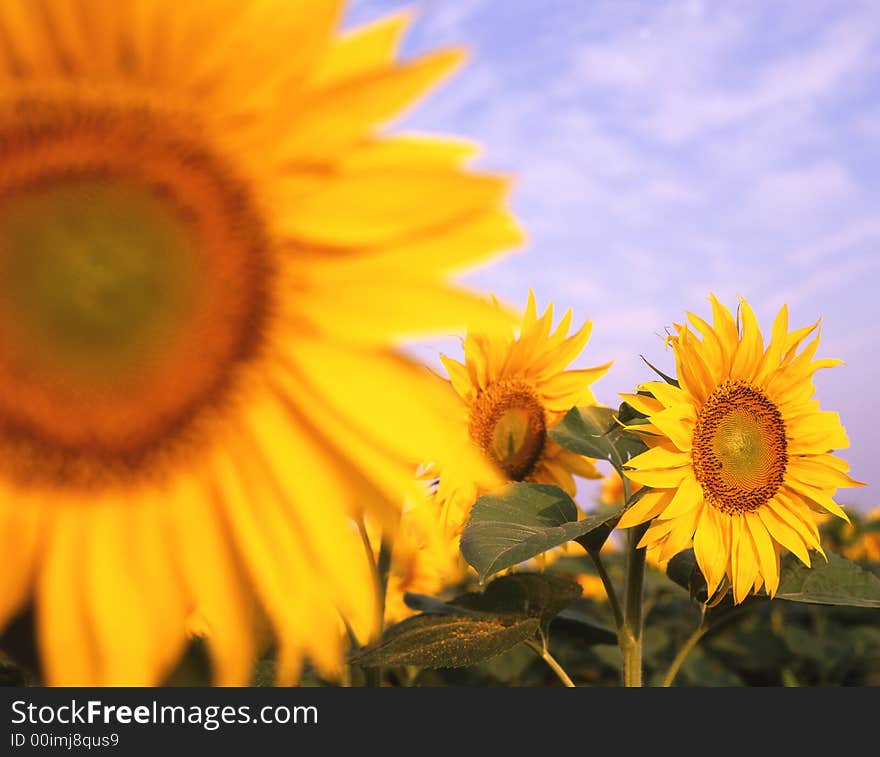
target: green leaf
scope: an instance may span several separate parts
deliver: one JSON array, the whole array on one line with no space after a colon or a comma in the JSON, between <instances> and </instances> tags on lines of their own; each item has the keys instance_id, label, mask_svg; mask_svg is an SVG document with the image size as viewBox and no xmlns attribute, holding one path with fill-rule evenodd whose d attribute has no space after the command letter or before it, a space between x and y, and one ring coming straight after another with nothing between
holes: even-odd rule
<instances>
[{"instance_id":1,"label":"green leaf","mask_svg":"<svg viewBox=\"0 0 880 757\"><path fill-rule=\"evenodd\" d=\"M589 600L584 600L575 603L561 612L552 622L553 639L564 637L575 638L580 646L588 646L606 644L614 645L618 643L617 633L611 628L595 619L587 608Z\"/></svg>"},{"instance_id":2,"label":"green leaf","mask_svg":"<svg viewBox=\"0 0 880 757\"><path fill-rule=\"evenodd\" d=\"M606 460L622 475L624 466L635 456L647 450L647 447L639 437L625 430L616 419L615 412L609 408L590 406L570 410L559 424L549 431L550 437L561 446L568 450L591 458Z\"/></svg>"},{"instance_id":3,"label":"green leaf","mask_svg":"<svg viewBox=\"0 0 880 757\"><path fill-rule=\"evenodd\" d=\"M803 603L871 608L880 608L880 578L851 561L828 551L828 563L815 553L811 567L806 567L791 554L785 555L781 561L779 586L776 595L777 599ZM667 574L674 582L688 590L693 598L700 602L706 602L706 584L697 564L693 550L686 550L674 556L668 563Z\"/></svg>"},{"instance_id":4,"label":"green leaf","mask_svg":"<svg viewBox=\"0 0 880 757\"><path fill-rule=\"evenodd\" d=\"M416 666L422 668L447 668L466 667L494 657L535 636L539 629L539 620L535 618L518 619L507 623L498 618L448 615L424 614L409 618L388 628L380 641L355 653L349 661L362 667Z\"/></svg>"},{"instance_id":5,"label":"green leaf","mask_svg":"<svg viewBox=\"0 0 880 757\"><path fill-rule=\"evenodd\" d=\"M453 600L448 604L461 608L493 614L514 615L537 618L545 632L550 622L564 609L581 597L582 591L581 586L567 578L547 574L529 573L516 573L498 578L491 582L482 593L468 593Z\"/></svg>"},{"instance_id":6,"label":"green leaf","mask_svg":"<svg viewBox=\"0 0 880 757\"><path fill-rule=\"evenodd\" d=\"M469 564L475 568L481 582L497 572L516 565L562 544L582 537L620 515L622 510L578 520L578 507L564 491L555 486L521 483L513 483L494 493L481 497L474 505L461 539L461 552Z\"/></svg>"},{"instance_id":7,"label":"green leaf","mask_svg":"<svg viewBox=\"0 0 880 757\"><path fill-rule=\"evenodd\" d=\"M679 381L669 376L657 368L653 365L642 355L640 356L647 366L652 370L659 376L667 383L673 386L678 387L680 386Z\"/></svg>"},{"instance_id":8,"label":"green leaf","mask_svg":"<svg viewBox=\"0 0 880 757\"><path fill-rule=\"evenodd\" d=\"M688 549L676 554L669 560L666 570L667 576L675 583L688 591L692 599L702 603L707 602L707 585L697 563L693 549Z\"/></svg>"},{"instance_id":9,"label":"green leaf","mask_svg":"<svg viewBox=\"0 0 880 757\"><path fill-rule=\"evenodd\" d=\"M780 580L777 598L797 602L828 605L842 605L855 607L880 608L880 578L851 561L829 551L827 564L820 556L814 556L811 569L806 567L789 554L782 561Z\"/></svg>"}]
</instances>

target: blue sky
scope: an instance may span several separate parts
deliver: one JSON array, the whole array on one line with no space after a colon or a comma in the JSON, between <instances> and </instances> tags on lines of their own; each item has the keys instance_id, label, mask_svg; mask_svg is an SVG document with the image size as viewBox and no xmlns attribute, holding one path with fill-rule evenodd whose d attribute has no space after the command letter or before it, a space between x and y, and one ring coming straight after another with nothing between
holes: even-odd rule
<instances>
[{"instance_id":1,"label":"blue sky","mask_svg":"<svg viewBox=\"0 0 880 757\"><path fill-rule=\"evenodd\" d=\"M647 0L353 0L347 27L407 7L417 14L403 49L406 57L444 45L465 45L472 54L467 68L394 126L472 138L484 147L477 166L509 173L516 179L512 205L528 232L526 247L466 276L465 281L521 307L531 286L541 305L554 300L559 313L571 306L577 319L594 319L594 337L577 365L615 360L614 369L595 387L599 401L616 405L616 394L651 378L639 355L668 370L673 366L660 337L687 309L708 315L707 293L714 292L733 308L738 294L746 295L766 329L781 304L789 304L793 326L823 318L820 356L844 358L847 365L818 374L818 396L824 408L839 411L850 435L853 475L874 485L840 492L838 499L864 509L880 504L876 461L880 410L874 332L880 293L880 2ZM420 347L419 354L432 361L439 350L456 355L455 343L441 341Z\"/></svg>"}]
</instances>

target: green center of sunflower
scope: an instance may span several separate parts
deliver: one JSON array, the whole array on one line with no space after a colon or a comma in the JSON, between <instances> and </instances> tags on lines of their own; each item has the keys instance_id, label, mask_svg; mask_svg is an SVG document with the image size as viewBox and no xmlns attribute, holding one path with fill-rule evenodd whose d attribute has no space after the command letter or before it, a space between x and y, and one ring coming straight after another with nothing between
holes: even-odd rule
<instances>
[{"instance_id":1,"label":"green center of sunflower","mask_svg":"<svg viewBox=\"0 0 880 757\"><path fill-rule=\"evenodd\" d=\"M104 93L52 91L0 104L0 336L0 477L26 485L62 484L65 489L96 489L165 474L183 454L213 439L211 429L235 398L244 371L262 353L264 329L270 311L273 264L263 210L253 200L250 183L242 179L193 116L151 101L103 101Z\"/></svg>"},{"instance_id":2,"label":"green center of sunflower","mask_svg":"<svg viewBox=\"0 0 880 757\"><path fill-rule=\"evenodd\" d=\"M195 276L192 239L177 210L146 189L116 181L76 179L18 193L0 207L0 295L7 304L22 340L48 369L87 374L90 380L129 369L134 362L153 352L181 322L194 287Z\"/></svg>"},{"instance_id":3,"label":"green center of sunflower","mask_svg":"<svg viewBox=\"0 0 880 757\"><path fill-rule=\"evenodd\" d=\"M730 514L755 511L772 498L782 484L788 460L784 423L780 411L761 389L742 381L725 381L712 393L698 415L693 438L693 459L695 476L702 487L707 501L721 511Z\"/></svg>"},{"instance_id":4,"label":"green center of sunflower","mask_svg":"<svg viewBox=\"0 0 880 757\"><path fill-rule=\"evenodd\" d=\"M546 420L544 410L531 388L520 382L499 382L487 388L477 399L470 411L470 436L509 479L519 481L525 480L533 470L543 451L546 440Z\"/></svg>"}]
</instances>

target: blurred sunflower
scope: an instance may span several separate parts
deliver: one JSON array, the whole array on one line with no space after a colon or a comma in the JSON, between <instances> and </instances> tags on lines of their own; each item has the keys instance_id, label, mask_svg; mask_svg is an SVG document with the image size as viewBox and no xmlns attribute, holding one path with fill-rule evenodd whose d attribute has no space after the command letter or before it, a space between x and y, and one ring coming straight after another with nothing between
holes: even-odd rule
<instances>
[{"instance_id":1,"label":"blurred sunflower","mask_svg":"<svg viewBox=\"0 0 880 757\"><path fill-rule=\"evenodd\" d=\"M50 684L156 684L170 670L185 644L188 618L197 617L211 645L216 683L247 683L265 616L279 648L279 681L294 681L306 656L326 675L339 669L343 649L331 642L341 613L362 621L375 615L369 568L351 519L363 508L389 516L414 488L413 465L420 459L449 460L493 480L483 461L456 446L457 399L443 382L390 350L397 337L498 318L482 299L448 285L445 274L517 242L519 233L503 206L506 181L463 169L470 147L434 139L378 136L376 129L458 65L460 51L438 52L404 64L394 60L405 19L398 16L342 36L335 35L342 1L220 0L184 4L161 0L5 0L0 8L0 551L0 630L24 607L33 606L44 678Z\"/></svg>"},{"instance_id":2,"label":"blurred sunflower","mask_svg":"<svg viewBox=\"0 0 880 757\"><path fill-rule=\"evenodd\" d=\"M840 537L841 541L841 553L846 557L851 560L873 563L880 563L880 508L875 508L857 521L857 524L846 524Z\"/></svg>"},{"instance_id":3,"label":"blurred sunflower","mask_svg":"<svg viewBox=\"0 0 880 757\"><path fill-rule=\"evenodd\" d=\"M798 351L819 324L788 332L788 311L784 305L773 323L771 340L766 348L754 314L745 299L740 301L740 324L713 295L714 326L690 312L687 318L702 337L701 341L688 326L676 324L676 334L668 338L675 355L679 386L653 381L639 387L652 395L624 394L624 399L648 417L649 424L633 426L652 449L630 460L628 478L652 489L621 518L620 527L630 527L653 519L640 544L658 550L658 559L663 562L692 544L711 596L725 576L732 584L735 603L764 586L771 597L778 588L780 551L784 548L792 552L809 567L809 548L822 552L815 513L827 511L846 520L846 514L831 498L838 487L862 485L845 474L850 466L830 453L849 444L837 413L820 411L814 396L813 376L817 370L837 365L842 361L830 359L813 360L819 344L819 335Z\"/></svg>"},{"instance_id":4,"label":"blurred sunflower","mask_svg":"<svg viewBox=\"0 0 880 757\"><path fill-rule=\"evenodd\" d=\"M403 620L416 612L406 605L404 597L407 592L435 597L442 596L446 591L463 583L468 576L469 568L454 541L450 540L431 503L422 503L403 512L400 525L394 536L391 567L387 583L384 621L386 626Z\"/></svg>"},{"instance_id":5,"label":"blurred sunflower","mask_svg":"<svg viewBox=\"0 0 880 757\"><path fill-rule=\"evenodd\" d=\"M563 449L549 438L548 433L572 407L597 404L589 386L608 371L610 365L574 370L564 370L583 350L591 335L592 323L588 321L569 337L572 315L570 309L552 334L553 305L538 319L534 294L530 291L519 337L509 328L471 328L464 341L464 364L447 357L442 358L453 386L467 410L467 425L462 427L462 449L476 446L506 481L526 481L558 485L573 496L576 490L574 475L594 479L602 478L591 460ZM438 495L448 523L456 533L465 525L472 503L487 490L464 466L438 467L439 486Z\"/></svg>"},{"instance_id":6,"label":"blurred sunflower","mask_svg":"<svg viewBox=\"0 0 880 757\"><path fill-rule=\"evenodd\" d=\"M603 477L600 489L599 501L601 505L610 506L621 506L625 504L625 496L623 480L619 474L615 471L611 471L609 474ZM630 486L630 493L634 494L643 488L639 483L632 482Z\"/></svg>"}]
</instances>

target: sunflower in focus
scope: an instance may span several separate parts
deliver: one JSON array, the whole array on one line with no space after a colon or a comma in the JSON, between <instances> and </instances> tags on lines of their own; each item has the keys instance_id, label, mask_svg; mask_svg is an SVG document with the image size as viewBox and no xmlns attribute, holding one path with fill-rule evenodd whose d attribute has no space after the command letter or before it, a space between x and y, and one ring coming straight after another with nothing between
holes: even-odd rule
<instances>
[{"instance_id":1,"label":"sunflower in focus","mask_svg":"<svg viewBox=\"0 0 880 757\"><path fill-rule=\"evenodd\" d=\"M482 298L450 286L446 275L518 242L519 231L504 207L506 180L464 169L470 146L422 137L382 136L377 129L459 65L462 55L454 49L399 63L395 51L406 20L399 15L345 35L336 34L342 1L218 0L184 4L161 0L5 0L0 7L0 552L0 631L23 609L32 608L43 675L49 685L157 684L183 652L189 619L196 617L210 646L216 684L246 684L266 627L277 645L279 682L294 681L305 658L328 676L339 670L344 649L333 641L340 615L366 624L375 614L369 566L352 519L365 510L392 519L402 498L419 493L412 474L419 460L455 460L479 479L494 480L488 465L458 448L458 400L445 383L392 350L399 337L498 319Z\"/></svg>"},{"instance_id":2,"label":"sunflower in focus","mask_svg":"<svg viewBox=\"0 0 880 757\"><path fill-rule=\"evenodd\" d=\"M554 332L552 303L539 319L534 295L531 290L518 337L510 328L470 328L464 342L464 364L447 357L442 358L453 386L467 410L467 425L462 427L463 449L476 446L505 481L525 481L557 485L573 496L576 489L574 475L594 479L602 478L592 461L562 448L549 438L548 433L572 407L597 404L589 386L606 373L610 365L573 370L564 370L582 352L591 335L592 323L588 321L577 331L569 336L573 312L568 310ZM448 526L457 534L464 526L472 505L487 489L462 466L438 467L438 494Z\"/></svg>"},{"instance_id":3,"label":"sunflower in focus","mask_svg":"<svg viewBox=\"0 0 880 757\"><path fill-rule=\"evenodd\" d=\"M688 312L689 324L679 325L669 341L674 352L679 386L653 381L639 387L644 394L621 395L648 418L648 424L630 427L643 433L650 450L630 460L628 478L651 489L621 518L620 527L630 527L653 519L640 543L664 561L692 545L711 597L725 577L731 583L736 604L763 586L771 597L778 589L781 550L789 550L809 567L809 549L822 553L816 515L827 512L847 520L846 514L832 498L837 488L862 485L847 475L849 465L831 452L848 446L848 440L837 413L822 411L813 396L815 371L841 364L837 359L813 359L819 345L819 333L802 348L819 324L789 332L787 307L778 311L766 349L755 315L746 301L741 299L738 320L713 296L713 325Z\"/></svg>"}]
</instances>

